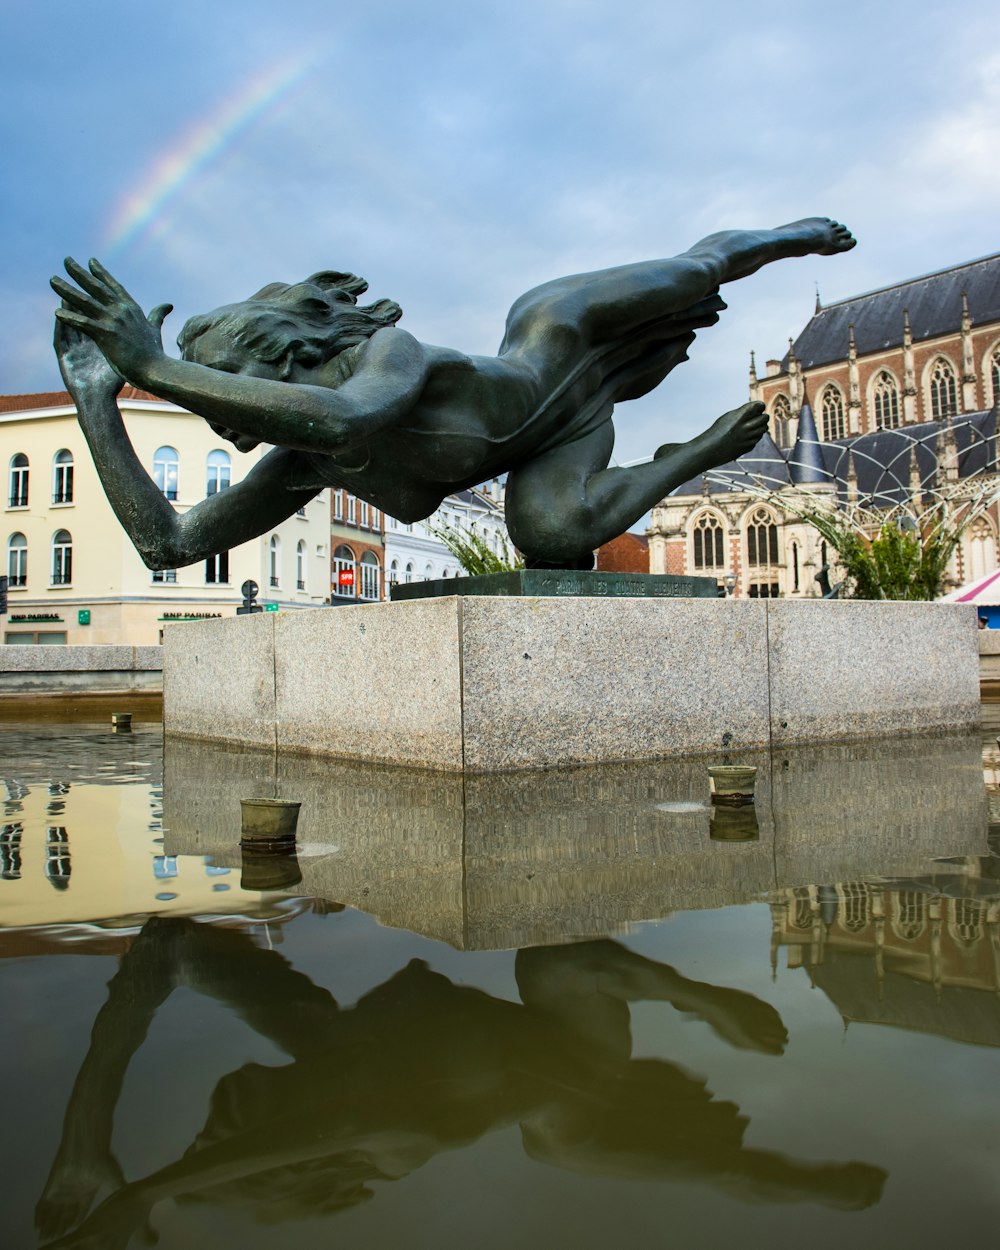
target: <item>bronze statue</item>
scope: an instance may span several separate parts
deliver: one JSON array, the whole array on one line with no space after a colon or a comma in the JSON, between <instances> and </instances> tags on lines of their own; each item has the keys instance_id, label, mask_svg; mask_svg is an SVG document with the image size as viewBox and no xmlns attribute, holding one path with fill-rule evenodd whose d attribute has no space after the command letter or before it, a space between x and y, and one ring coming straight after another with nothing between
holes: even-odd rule
<instances>
[{"instance_id":1,"label":"bronze statue","mask_svg":"<svg viewBox=\"0 0 1000 1250\"><path fill-rule=\"evenodd\" d=\"M649 393L684 359L697 331L714 324L724 307L718 288L780 258L847 251L856 243L846 228L826 218L811 218L772 230L714 233L680 256L557 279L524 294L513 304L498 357L478 357L424 344L395 326L402 312L391 300L358 306L367 283L353 274L322 271L295 285L272 283L246 301L188 320L179 338L180 361L163 353L159 329L171 305L160 305L147 316L104 266L65 261L71 281L51 279L60 297L55 343L60 365L112 507L150 568L180 567L238 545L276 526L326 486L342 487L406 523L428 517L448 494L508 472L506 515L511 538L533 567L590 567L592 550L618 535L679 484L751 450L767 427L763 405L751 402L725 414L691 442L661 445L649 464L611 469L614 404ZM203 416L219 434L245 452L263 441L276 447L239 484L177 515L135 456L114 400L124 380Z\"/></svg>"}]
</instances>

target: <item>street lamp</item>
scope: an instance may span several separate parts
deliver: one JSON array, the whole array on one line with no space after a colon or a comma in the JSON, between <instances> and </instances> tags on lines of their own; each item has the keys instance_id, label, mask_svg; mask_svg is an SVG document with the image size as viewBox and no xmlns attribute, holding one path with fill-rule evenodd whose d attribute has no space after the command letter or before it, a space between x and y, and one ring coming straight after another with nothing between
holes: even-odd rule
<instances>
[{"instance_id":1,"label":"street lamp","mask_svg":"<svg viewBox=\"0 0 1000 1250\"><path fill-rule=\"evenodd\" d=\"M726 597L733 597L737 581L737 576L733 573L726 573L723 578L723 582L726 593Z\"/></svg>"}]
</instances>

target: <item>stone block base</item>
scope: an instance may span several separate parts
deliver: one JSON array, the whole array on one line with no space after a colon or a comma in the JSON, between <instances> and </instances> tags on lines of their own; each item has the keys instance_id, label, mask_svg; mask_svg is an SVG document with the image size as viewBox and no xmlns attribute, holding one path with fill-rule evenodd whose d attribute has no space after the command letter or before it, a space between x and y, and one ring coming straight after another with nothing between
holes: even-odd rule
<instances>
[{"instance_id":1,"label":"stone block base","mask_svg":"<svg viewBox=\"0 0 1000 1250\"><path fill-rule=\"evenodd\" d=\"M167 628L164 655L164 724L167 734L450 771L487 772L669 757L709 751L975 728L980 717L976 610L969 605L765 600L453 597L194 622Z\"/></svg>"}]
</instances>

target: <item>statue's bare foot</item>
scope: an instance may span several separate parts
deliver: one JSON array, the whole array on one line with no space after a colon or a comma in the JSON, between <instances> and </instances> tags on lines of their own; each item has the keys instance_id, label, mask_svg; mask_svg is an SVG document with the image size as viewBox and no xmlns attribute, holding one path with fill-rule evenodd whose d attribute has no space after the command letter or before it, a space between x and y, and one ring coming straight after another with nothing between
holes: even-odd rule
<instances>
[{"instance_id":1,"label":"statue's bare foot","mask_svg":"<svg viewBox=\"0 0 1000 1250\"><path fill-rule=\"evenodd\" d=\"M802 248L801 254L831 255L850 250L856 245L856 240L845 226L831 219L818 217L804 219L778 228L774 231L795 246L796 253Z\"/></svg>"},{"instance_id":2,"label":"statue's bare foot","mask_svg":"<svg viewBox=\"0 0 1000 1250\"><path fill-rule=\"evenodd\" d=\"M759 441L767 429L769 419L763 403L755 401L743 405L722 415L702 434L697 437L690 446L697 451L699 460L703 460L706 468L716 467L740 456L751 450ZM676 450L676 445L664 445L654 454L654 459L660 459Z\"/></svg>"}]
</instances>

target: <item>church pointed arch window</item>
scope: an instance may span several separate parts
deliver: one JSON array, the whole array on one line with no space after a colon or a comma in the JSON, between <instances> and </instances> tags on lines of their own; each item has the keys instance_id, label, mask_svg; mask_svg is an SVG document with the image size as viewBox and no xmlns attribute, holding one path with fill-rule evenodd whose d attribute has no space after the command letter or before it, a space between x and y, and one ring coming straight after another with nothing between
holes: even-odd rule
<instances>
[{"instance_id":1,"label":"church pointed arch window","mask_svg":"<svg viewBox=\"0 0 1000 1250\"><path fill-rule=\"evenodd\" d=\"M784 448L789 447L789 436L791 412L789 401L785 396L779 395L775 400L773 405L771 422L774 441L779 447Z\"/></svg>"},{"instance_id":2,"label":"church pointed arch window","mask_svg":"<svg viewBox=\"0 0 1000 1250\"><path fill-rule=\"evenodd\" d=\"M872 391L875 430L897 429L901 424L898 386L889 372L882 370L875 378Z\"/></svg>"},{"instance_id":3,"label":"church pointed arch window","mask_svg":"<svg viewBox=\"0 0 1000 1250\"><path fill-rule=\"evenodd\" d=\"M991 350L988 361L988 371L990 383L990 392L991 402L994 406L1000 403L1000 344L996 344Z\"/></svg>"},{"instance_id":4,"label":"church pointed arch window","mask_svg":"<svg viewBox=\"0 0 1000 1250\"><path fill-rule=\"evenodd\" d=\"M984 576L997 567L997 543L991 526L985 518L981 517L970 526L964 537L966 560L966 573L968 581Z\"/></svg>"},{"instance_id":5,"label":"church pointed arch window","mask_svg":"<svg viewBox=\"0 0 1000 1250\"><path fill-rule=\"evenodd\" d=\"M940 420L957 413L957 391L955 370L947 359L940 357L933 364L929 378L929 391L932 420Z\"/></svg>"},{"instance_id":6,"label":"church pointed arch window","mask_svg":"<svg viewBox=\"0 0 1000 1250\"><path fill-rule=\"evenodd\" d=\"M696 520L693 530L693 563L695 570L720 571L726 567L725 556L725 534L723 524L715 514L706 512Z\"/></svg>"},{"instance_id":7,"label":"church pointed arch window","mask_svg":"<svg viewBox=\"0 0 1000 1250\"><path fill-rule=\"evenodd\" d=\"M821 409L823 428L823 439L828 442L846 437L846 423L843 396L839 389L834 384L828 384L823 390L821 398Z\"/></svg>"},{"instance_id":8,"label":"church pointed arch window","mask_svg":"<svg viewBox=\"0 0 1000 1250\"><path fill-rule=\"evenodd\" d=\"M773 567L779 564L778 541L778 529L775 517L768 509L763 507L755 510L750 516L747 526L747 562L750 567Z\"/></svg>"}]
</instances>

